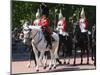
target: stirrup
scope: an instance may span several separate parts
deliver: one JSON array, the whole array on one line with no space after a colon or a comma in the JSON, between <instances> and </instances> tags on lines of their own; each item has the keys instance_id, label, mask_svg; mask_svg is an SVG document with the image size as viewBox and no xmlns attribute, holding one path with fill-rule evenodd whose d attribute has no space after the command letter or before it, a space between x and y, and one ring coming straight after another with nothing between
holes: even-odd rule
<instances>
[{"instance_id":1,"label":"stirrup","mask_svg":"<svg viewBox=\"0 0 100 75\"><path fill-rule=\"evenodd\" d=\"M51 36L51 41L55 41L56 40L52 37Z\"/></svg>"}]
</instances>

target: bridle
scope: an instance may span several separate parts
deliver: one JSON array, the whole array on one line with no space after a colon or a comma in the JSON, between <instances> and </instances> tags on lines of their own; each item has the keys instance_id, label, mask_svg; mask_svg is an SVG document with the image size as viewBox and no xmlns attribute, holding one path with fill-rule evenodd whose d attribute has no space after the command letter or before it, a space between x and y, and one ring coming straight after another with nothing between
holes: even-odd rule
<instances>
[{"instance_id":1,"label":"bridle","mask_svg":"<svg viewBox=\"0 0 100 75\"><path fill-rule=\"evenodd\" d=\"M28 31L29 30L29 37L26 38L25 39L32 40L32 38L35 38L37 34L39 32L37 31L35 34L34 37L31 37L31 31L32 31L32 29L24 29L24 31ZM23 34L25 34L23 33ZM31 37L31 38L30 37Z\"/></svg>"},{"instance_id":2,"label":"bridle","mask_svg":"<svg viewBox=\"0 0 100 75\"><path fill-rule=\"evenodd\" d=\"M41 37L35 45L39 43L42 39L42 37ZM33 39L35 38L38 32L39 31L37 31L34 36Z\"/></svg>"}]
</instances>

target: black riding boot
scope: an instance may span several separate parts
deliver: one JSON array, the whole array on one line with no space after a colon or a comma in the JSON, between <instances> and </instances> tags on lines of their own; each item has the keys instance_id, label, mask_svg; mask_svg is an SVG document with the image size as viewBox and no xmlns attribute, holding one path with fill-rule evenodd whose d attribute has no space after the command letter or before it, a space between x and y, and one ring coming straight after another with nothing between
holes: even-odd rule
<instances>
[{"instance_id":1,"label":"black riding boot","mask_svg":"<svg viewBox=\"0 0 100 75\"><path fill-rule=\"evenodd\" d=\"M46 49L48 46L51 50L52 48L52 39L51 34L44 29L42 30L45 38L47 42Z\"/></svg>"},{"instance_id":2,"label":"black riding boot","mask_svg":"<svg viewBox=\"0 0 100 75\"><path fill-rule=\"evenodd\" d=\"M52 40L50 35L48 35L47 38L47 44L46 49L48 46L51 50L52 48Z\"/></svg>"}]
</instances>

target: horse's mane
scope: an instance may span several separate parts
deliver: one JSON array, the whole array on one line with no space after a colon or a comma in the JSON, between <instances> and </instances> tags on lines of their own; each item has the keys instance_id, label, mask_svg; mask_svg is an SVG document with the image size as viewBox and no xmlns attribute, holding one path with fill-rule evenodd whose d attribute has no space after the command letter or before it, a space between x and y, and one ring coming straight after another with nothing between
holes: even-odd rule
<instances>
[{"instance_id":1,"label":"horse's mane","mask_svg":"<svg viewBox=\"0 0 100 75\"><path fill-rule=\"evenodd\" d=\"M30 29L35 30L41 31L41 27L39 26L29 26Z\"/></svg>"}]
</instances>

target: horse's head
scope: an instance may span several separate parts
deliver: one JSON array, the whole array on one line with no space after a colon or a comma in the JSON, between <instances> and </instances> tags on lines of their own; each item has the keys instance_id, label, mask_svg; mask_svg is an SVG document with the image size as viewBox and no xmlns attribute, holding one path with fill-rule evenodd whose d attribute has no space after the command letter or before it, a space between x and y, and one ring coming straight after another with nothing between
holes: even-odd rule
<instances>
[{"instance_id":1,"label":"horse's head","mask_svg":"<svg viewBox=\"0 0 100 75\"><path fill-rule=\"evenodd\" d=\"M30 33L31 31L28 26L23 26L23 32L22 30L23 36L23 43L25 44L29 41L30 37Z\"/></svg>"},{"instance_id":2,"label":"horse's head","mask_svg":"<svg viewBox=\"0 0 100 75\"><path fill-rule=\"evenodd\" d=\"M39 31L39 29L34 26L33 28L33 25L31 29L31 26L25 26L27 27L23 27L23 36L24 34L23 38L23 42L24 44L28 44L32 42L30 41L35 38L36 35Z\"/></svg>"}]
</instances>

